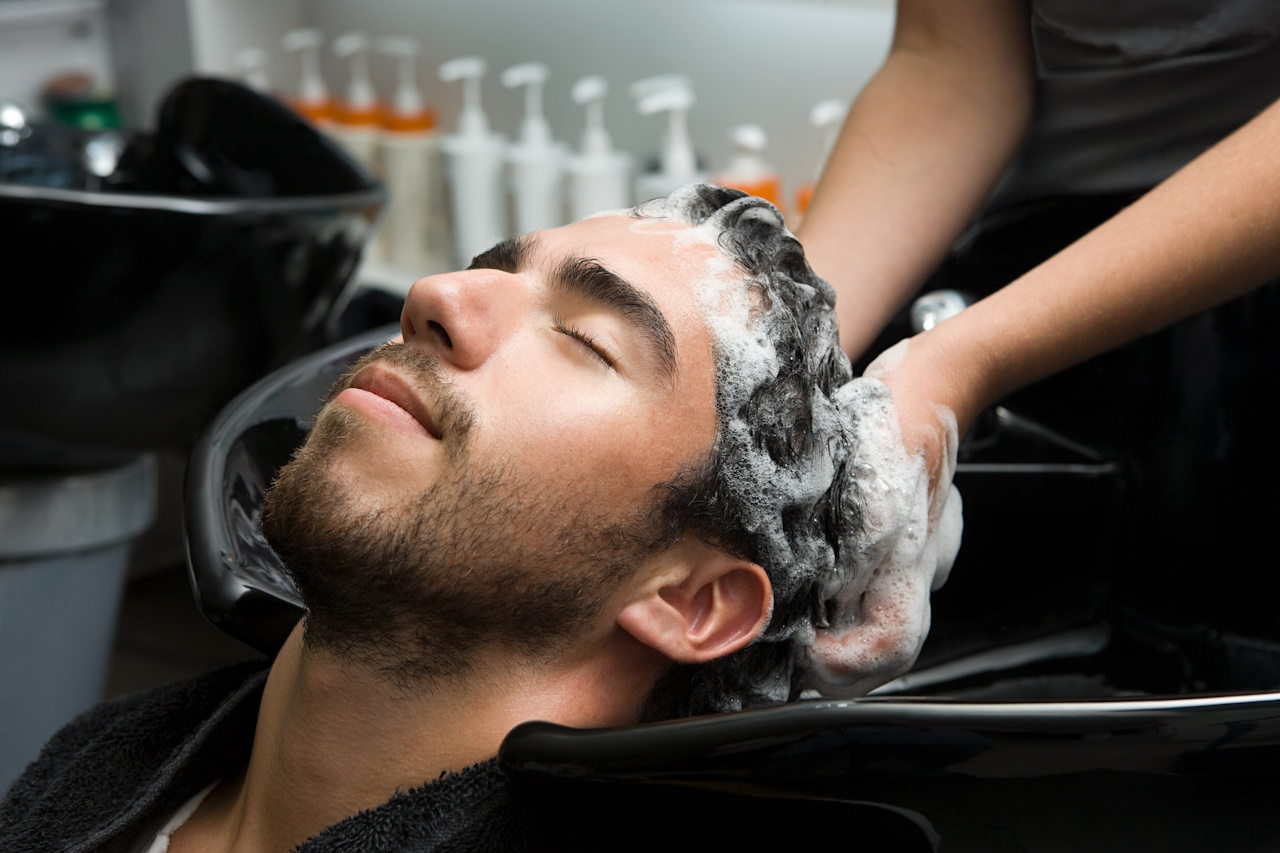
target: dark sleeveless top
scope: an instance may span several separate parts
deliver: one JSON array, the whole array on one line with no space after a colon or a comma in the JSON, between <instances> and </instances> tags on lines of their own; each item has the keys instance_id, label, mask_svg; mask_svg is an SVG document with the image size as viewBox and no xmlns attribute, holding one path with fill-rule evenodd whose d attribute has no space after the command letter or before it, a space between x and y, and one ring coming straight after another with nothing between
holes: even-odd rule
<instances>
[{"instance_id":1,"label":"dark sleeveless top","mask_svg":"<svg viewBox=\"0 0 1280 853\"><path fill-rule=\"evenodd\" d=\"M1037 95L1032 122L1022 148L993 197L992 208L1040 197L1125 192L1155 185L1280 98L1280 3L1275 0L1160 0L1154 3L1119 0L1032 0L1031 27L1037 66Z\"/></svg>"}]
</instances>

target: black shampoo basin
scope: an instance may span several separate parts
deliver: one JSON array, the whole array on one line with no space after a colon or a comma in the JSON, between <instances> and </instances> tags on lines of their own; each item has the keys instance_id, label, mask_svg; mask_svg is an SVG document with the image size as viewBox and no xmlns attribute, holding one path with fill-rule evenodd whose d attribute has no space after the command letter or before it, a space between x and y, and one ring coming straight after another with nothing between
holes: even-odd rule
<instances>
[{"instance_id":1,"label":"black shampoo basin","mask_svg":"<svg viewBox=\"0 0 1280 853\"><path fill-rule=\"evenodd\" d=\"M258 377L323 343L326 323L338 303L386 197L385 188L324 136L280 103L227 80L191 79L177 85L163 100L155 134L121 134L119 159L106 175L84 165L86 148L102 139L85 131L36 124L18 143L0 147L0 226L8 251L16 297L0 315L0 396L7 401L0 425L0 470L82 467L95 459L157 447L186 448L224 403Z\"/></svg>"}]
</instances>

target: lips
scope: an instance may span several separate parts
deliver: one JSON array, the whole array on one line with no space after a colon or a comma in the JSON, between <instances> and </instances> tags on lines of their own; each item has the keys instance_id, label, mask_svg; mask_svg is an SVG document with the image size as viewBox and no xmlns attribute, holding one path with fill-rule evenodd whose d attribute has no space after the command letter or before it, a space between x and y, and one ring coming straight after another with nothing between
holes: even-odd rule
<instances>
[{"instance_id":1,"label":"lips","mask_svg":"<svg viewBox=\"0 0 1280 853\"><path fill-rule=\"evenodd\" d=\"M349 387L370 393L398 407L408 413L432 438L441 439L441 431L430 410L409 381L386 365L375 363L360 370L352 377Z\"/></svg>"}]
</instances>

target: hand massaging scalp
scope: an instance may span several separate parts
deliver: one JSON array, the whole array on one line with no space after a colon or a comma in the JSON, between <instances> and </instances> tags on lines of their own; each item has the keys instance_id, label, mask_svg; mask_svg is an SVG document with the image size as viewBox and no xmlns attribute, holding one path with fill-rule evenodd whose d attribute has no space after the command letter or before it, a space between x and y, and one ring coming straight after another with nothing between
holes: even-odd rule
<instances>
[{"instance_id":1,"label":"hand massaging scalp","mask_svg":"<svg viewBox=\"0 0 1280 853\"><path fill-rule=\"evenodd\" d=\"M780 365L772 326L795 320L776 303L741 285L741 270L721 241L729 217L762 219L785 230L778 211L751 198L737 200L699 222L691 212L698 200L695 185L636 207L635 233L654 233L653 218L675 219L692 225L673 234L672 251L679 254L695 243L714 247L696 287L698 304L716 347L718 409L722 432L719 441L738 449L726 474L730 487L747 513L746 526L763 542L777 601L815 583L825 607L822 615L807 614L771 623L760 640L793 643L796 673L776 671L759 688L776 701L786 701L795 682L829 696L847 697L861 694L901 674L913 663L929 627L928 589L941 585L958 549L961 525L959 495L949 482L955 459L955 419L948 410L939 414L943 423L950 423L943 480L948 490L936 508L934 529L930 529L929 481L922 455L908 456L902 444L897 413L887 387L876 378L854 378L830 396L815 386L810 393L814 449L798 463L779 464L752 436L744 415L754 392L766 381L778 378ZM841 517L862 520L841 529L837 548L815 532L784 531L783 509L815 511L831 491ZM876 624L875 615L863 612L863 601L875 602L878 615L893 614L894 625ZM800 297L811 300L820 295L810 284L792 281ZM848 376L848 359L837 349L835 353ZM817 332L809 337L814 343L828 339Z\"/></svg>"}]
</instances>

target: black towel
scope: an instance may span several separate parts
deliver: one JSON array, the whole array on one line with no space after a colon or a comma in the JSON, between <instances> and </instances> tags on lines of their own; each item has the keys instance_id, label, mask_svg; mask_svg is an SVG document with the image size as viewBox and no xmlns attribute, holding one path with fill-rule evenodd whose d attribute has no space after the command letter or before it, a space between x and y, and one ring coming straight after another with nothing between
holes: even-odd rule
<instances>
[{"instance_id":1,"label":"black towel","mask_svg":"<svg viewBox=\"0 0 1280 853\"><path fill-rule=\"evenodd\" d=\"M189 798L215 780L237 774L247 765L263 686L270 662L259 661L240 664L102 705L83 714L55 735L0 804L0 850L15 853L33 851L128 853L145 847L171 815ZM397 794L382 806L348 817L297 848L304 853L331 851L450 851L525 850L526 834L514 816L505 777L494 760Z\"/></svg>"}]
</instances>

